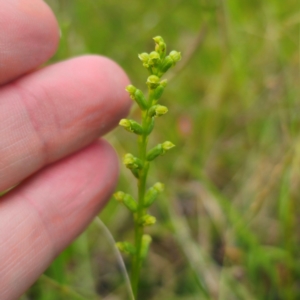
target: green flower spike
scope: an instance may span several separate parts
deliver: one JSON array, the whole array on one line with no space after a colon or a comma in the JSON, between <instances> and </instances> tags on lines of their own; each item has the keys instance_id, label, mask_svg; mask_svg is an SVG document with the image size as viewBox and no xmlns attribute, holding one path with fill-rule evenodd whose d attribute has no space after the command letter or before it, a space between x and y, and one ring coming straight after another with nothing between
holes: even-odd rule
<instances>
[{"instance_id":1,"label":"green flower spike","mask_svg":"<svg viewBox=\"0 0 300 300\"><path fill-rule=\"evenodd\" d=\"M167 70L174 66L181 58L180 52L176 51L171 51L167 57L166 52L167 47L161 35L154 37L155 47L154 51L148 53L144 52L138 55L143 65L150 73L146 83L148 87L147 95L132 85L127 85L126 90L130 96L138 105L141 111L141 123L128 119L122 119L119 124L128 131L137 134L138 146L137 152L138 158L128 152L124 157L123 162L126 167L130 169L133 174L137 179L138 195L135 199L130 195L120 191L114 194L115 198L126 206L132 213L134 225L134 245L127 242L120 242L116 244L121 251L130 255L132 259L131 266L131 283L133 294L135 299L139 299L138 294L138 288L140 277L140 273L143 262L147 255L152 238L144 232L144 227L155 224L156 220L154 216L147 214L147 210L164 190L164 185L158 182L148 189L148 185L147 181L149 169L152 160L173 148L174 144L168 141L158 145L152 149L148 150L149 137L155 125L156 118L164 115L168 112L168 108L158 103L163 94L167 84L167 80L162 80L161 78Z\"/></svg>"}]
</instances>

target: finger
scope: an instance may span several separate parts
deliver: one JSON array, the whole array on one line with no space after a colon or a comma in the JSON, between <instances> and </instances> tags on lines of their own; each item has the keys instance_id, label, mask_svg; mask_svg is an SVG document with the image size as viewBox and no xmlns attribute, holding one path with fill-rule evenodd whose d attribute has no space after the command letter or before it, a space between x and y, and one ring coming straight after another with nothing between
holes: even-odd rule
<instances>
[{"instance_id":1,"label":"finger","mask_svg":"<svg viewBox=\"0 0 300 300\"><path fill-rule=\"evenodd\" d=\"M17 299L39 277L52 261L73 239L79 235L103 206L115 187L115 183L118 172L118 165L115 153L106 142L101 141L95 143L81 151L46 168L26 181L18 188L0 200L0 279L0 299Z\"/></svg>"},{"instance_id":2,"label":"finger","mask_svg":"<svg viewBox=\"0 0 300 300\"><path fill-rule=\"evenodd\" d=\"M59 35L58 25L54 16L50 9L44 1L38 0L0 0L0 85L5 83L35 68L50 58L54 53L58 45Z\"/></svg>"},{"instance_id":3,"label":"finger","mask_svg":"<svg viewBox=\"0 0 300 300\"><path fill-rule=\"evenodd\" d=\"M116 125L121 118L128 113L130 100L124 88L128 83L128 79L124 72L114 63L107 58L95 56L85 56L44 68L26 76L4 87L0 91L0 191L10 187L16 184L45 165L53 162L87 145Z\"/></svg>"}]
</instances>

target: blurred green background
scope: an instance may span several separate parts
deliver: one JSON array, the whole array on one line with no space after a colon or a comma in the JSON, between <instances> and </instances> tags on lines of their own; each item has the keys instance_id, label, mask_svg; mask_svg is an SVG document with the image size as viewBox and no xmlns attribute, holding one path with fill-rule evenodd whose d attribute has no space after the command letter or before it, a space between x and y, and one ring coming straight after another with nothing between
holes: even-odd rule
<instances>
[{"instance_id":1,"label":"blurred green background","mask_svg":"<svg viewBox=\"0 0 300 300\"><path fill-rule=\"evenodd\" d=\"M168 77L170 81L163 98L163 104L169 107L169 114L158 120L151 144L169 140L178 146L167 155L156 160L150 174L149 182L153 183L158 180L166 184L166 191L150 211L157 217L159 223L148 230L154 238L150 253L143 270L139 300L196 300L203 299L240 300L291 300L300 299L300 195L300 143L299 64L299 0L240 1L236 0L154 0L150 1L94 0L47 0L59 20L62 36L59 49L52 62L87 53L101 54L110 57L120 64L129 75L134 85L144 89L147 73L137 58L138 53L152 51L154 44L151 38L157 35L163 36L170 50L182 51L183 59ZM94 222L73 244L64 251L22 299L54 300L61 299L103 299L108 300L129 299L127 288L110 240L103 228ZM99 216L116 240L131 240L134 231L130 213L112 199ZM134 136L118 128L106 136L121 156L127 152L135 153L136 145ZM135 181L130 173L122 167L118 187L132 193L136 192ZM131 116L135 118L137 113L133 108ZM129 261L125 258L125 262L129 268Z\"/></svg>"}]
</instances>

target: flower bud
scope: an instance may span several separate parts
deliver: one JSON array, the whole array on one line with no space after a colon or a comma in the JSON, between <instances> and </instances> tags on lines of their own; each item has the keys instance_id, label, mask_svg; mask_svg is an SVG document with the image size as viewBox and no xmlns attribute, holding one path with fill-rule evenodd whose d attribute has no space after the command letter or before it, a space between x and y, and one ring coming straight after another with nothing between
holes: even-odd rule
<instances>
[{"instance_id":1,"label":"flower bud","mask_svg":"<svg viewBox=\"0 0 300 300\"><path fill-rule=\"evenodd\" d=\"M154 75L150 75L147 80L146 84L148 85L149 89L154 89L159 86L160 82L158 81L160 81L159 77Z\"/></svg>"},{"instance_id":2,"label":"flower bud","mask_svg":"<svg viewBox=\"0 0 300 300\"><path fill-rule=\"evenodd\" d=\"M152 96L150 97L155 100L156 103L157 101L162 95L167 84L167 80L165 79L160 82L159 86L157 86L153 92Z\"/></svg>"},{"instance_id":3,"label":"flower bud","mask_svg":"<svg viewBox=\"0 0 300 300\"><path fill-rule=\"evenodd\" d=\"M141 254L141 259L144 260L147 256L150 245L152 241L152 239L150 235L146 234L145 233L142 237Z\"/></svg>"},{"instance_id":4,"label":"flower bud","mask_svg":"<svg viewBox=\"0 0 300 300\"><path fill-rule=\"evenodd\" d=\"M148 161L152 161L153 160L157 157L161 155L162 155L163 151L162 146L163 145L159 144L158 145L151 149L147 154L146 158Z\"/></svg>"},{"instance_id":5,"label":"flower bud","mask_svg":"<svg viewBox=\"0 0 300 300\"><path fill-rule=\"evenodd\" d=\"M143 130L142 126L135 121L133 120L125 119L121 119L119 123L119 125L123 127L128 131L139 135L143 134Z\"/></svg>"},{"instance_id":6,"label":"flower bud","mask_svg":"<svg viewBox=\"0 0 300 300\"><path fill-rule=\"evenodd\" d=\"M130 95L130 97L134 94L137 89L132 85L128 85L125 89Z\"/></svg>"},{"instance_id":7,"label":"flower bud","mask_svg":"<svg viewBox=\"0 0 300 300\"><path fill-rule=\"evenodd\" d=\"M141 218L140 225L145 227L146 226L150 226L156 223L156 219L155 217L148 214L145 215Z\"/></svg>"},{"instance_id":8,"label":"flower bud","mask_svg":"<svg viewBox=\"0 0 300 300\"><path fill-rule=\"evenodd\" d=\"M169 56L167 56L164 60L160 68L160 70L162 73L163 74L167 72L174 64L173 59Z\"/></svg>"},{"instance_id":9,"label":"flower bud","mask_svg":"<svg viewBox=\"0 0 300 300\"><path fill-rule=\"evenodd\" d=\"M149 151L147 154L146 158L148 161L152 161L153 160L157 157L164 154L169 150L175 146L174 144L168 141L165 142L161 144L159 144L150 150Z\"/></svg>"},{"instance_id":10,"label":"flower bud","mask_svg":"<svg viewBox=\"0 0 300 300\"><path fill-rule=\"evenodd\" d=\"M148 190L146 193L144 203L144 207L146 208L152 205L152 203L156 200L158 196L164 189L164 184L157 182L154 186L149 189Z\"/></svg>"},{"instance_id":11,"label":"flower bud","mask_svg":"<svg viewBox=\"0 0 300 300\"><path fill-rule=\"evenodd\" d=\"M114 194L115 199L119 202L124 204L131 212L135 213L137 211L138 207L137 203L136 202L131 195L127 194L126 194L123 192L119 191Z\"/></svg>"},{"instance_id":12,"label":"flower bud","mask_svg":"<svg viewBox=\"0 0 300 300\"><path fill-rule=\"evenodd\" d=\"M136 157L134 157L131 153L126 153L123 159L123 162L126 167L130 169L142 169L143 165L141 160Z\"/></svg>"},{"instance_id":13,"label":"flower bud","mask_svg":"<svg viewBox=\"0 0 300 300\"><path fill-rule=\"evenodd\" d=\"M158 182L154 184L153 187L156 191L160 193L164 191L164 184L160 182Z\"/></svg>"},{"instance_id":14,"label":"flower bud","mask_svg":"<svg viewBox=\"0 0 300 300\"><path fill-rule=\"evenodd\" d=\"M148 135L152 132L152 131L154 127L155 123L155 122L154 118L152 118L145 132L147 136Z\"/></svg>"},{"instance_id":15,"label":"flower bud","mask_svg":"<svg viewBox=\"0 0 300 300\"><path fill-rule=\"evenodd\" d=\"M166 53L166 45L164 41L161 36L158 36L153 38L156 44L155 47L155 51L156 51L160 54L161 58L164 58Z\"/></svg>"},{"instance_id":16,"label":"flower bud","mask_svg":"<svg viewBox=\"0 0 300 300\"><path fill-rule=\"evenodd\" d=\"M164 41L162 37L161 36L157 36L152 39L154 40L156 44L163 43L164 43Z\"/></svg>"},{"instance_id":17,"label":"flower bud","mask_svg":"<svg viewBox=\"0 0 300 300\"><path fill-rule=\"evenodd\" d=\"M166 44L164 43L158 43L160 44L156 44L155 49L160 55L161 59L163 59L165 57L166 53Z\"/></svg>"},{"instance_id":18,"label":"flower bud","mask_svg":"<svg viewBox=\"0 0 300 300\"><path fill-rule=\"evenodd\" d=\"M171 51L169 55L173 61L173 62L174 67L176 63L181 60L181 53L177 51L173 50L174 51Z\"/></svg>"},{"instance_id":19,"label":"flower bud","mask_svg":"<svg viewBox=\"0 0 300 300\"><path fill-rule=\"evenodd\" d=\"M139 59L143 62L147 62L149 58L149 54L144 52L145 53L138 54Z\"/></svg>"},{"instance_id":20,"label":"flower bud","mask_svg":"<svg viewBox=\"0 0 300 300\"><path fill-rule=\"evenodd\" d=\"M132 85L128 85L125 90L130 94L131 99L133 99L139 106L142 110L148 109L147 108L147 101L142 91L136 88Z\"/></svg>"},{"instance_id":21,"label":"flower bud","mask_svg":"<svg viewBox=\"0 0 300 300\"><path fill-rule=\"evenodd\" d=\"M164 89L166 87L168 82L167 79L165 79L161 81L160 84Z\"/></svg>"},{"instance_id":22,"label":"flower bud","mask_svg":"<svg viewBox=\"0 0 300 300\"><path fill-rule=\"evenodd\" d=\"M163 115L167 113L168 112L168 108L165 106L159 105L156 105L152 106L149 110L148 115L151 117L158 117Z\"/></svg>"},{"instance_id":23,"label":"flower bud","mask_svg":"<svg viewBox=\"0 0 300 300\"><path fill-rule=\"evenodd\" d=\"M125 193L121 191L117 191L119 192L114 193L114 195L113 195L118 202L123 202L123 199L125 195Z\"/></svg>"},{"instance_id":24,"label":"flower bud","mask_svg":"<svg viewBox=\"0 0 300 300\"><path fill-rule=\"evenodd\" d=\"M176 146L172 143L173 142L167 141L162 144L163 154L167 153L166 152Z\"/></svg>"},{"instance_id":25,"label":"flower bud","mask_svg":"<svg viewBox=\"0 0 300 300\"><path fill-rule=\"evenodd\" d=\"M135 255L136 251L135 247L132 244L128 242L117 242L116 245L117 248L122 252L126 254L133 255Z\"/></svg>"},{"instance_id":26,"label":"flower bud","mask_svg":"<svg viewBox=\"0 0 300 300\"><path fill-rule=\"evenodd\" d=\"M155 66L159 63L160 59L160 56L158 52L154 51L150 53L149 58L149 65L154 66Z\"/></svg>"},{"instance_id":27,"label":"flower bud","mask_svg":"<svg viewBox=\"0 0 300 300\"><path fill-rule=\"evenodd\" d=\"M141 109L143 110L147 109L147 101L142 91L138 89L135 91L134 98L134 99Z\"/></svg>"},{"instance_id":28,"label":"flower bud","mask_svg":"<svg viewBox=\"0 0 300 300\"><path fill-rule=\"evenodd\" d=\"M145 53L142 53L138 55L139 59L143 62L143 66L147 68L149 67L149 54L144 52Z\"/></svg>"}]
</instances>

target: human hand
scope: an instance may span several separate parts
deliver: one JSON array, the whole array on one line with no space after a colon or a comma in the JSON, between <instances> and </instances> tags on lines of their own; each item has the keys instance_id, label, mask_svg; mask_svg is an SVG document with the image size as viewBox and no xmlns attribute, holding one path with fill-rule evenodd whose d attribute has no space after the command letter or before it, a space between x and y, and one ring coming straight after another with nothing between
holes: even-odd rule
<instances>
[{"instance_id":1,"label":"human hand","mask_svg":"<svg viewBox=\"0 0 300 300\"><path fill-rule=\"evenodd\" d=\"M58 45L59 30L54 16L46 4L40 0L0 0L0 118L1 122L0 139L0 192L19 183L21 184L0 199L0 300L16 299L26 291L61 251L79 235L103 206L114 188L118 172L118 163L114 152L106 142L96 139L113 128L128 111L130 103L124 88L128 83L127 77L117 65L108 59L97 56L86 56L73 59L40 69L35 69L52 56Z\"/></svg>"}]
</instances>

